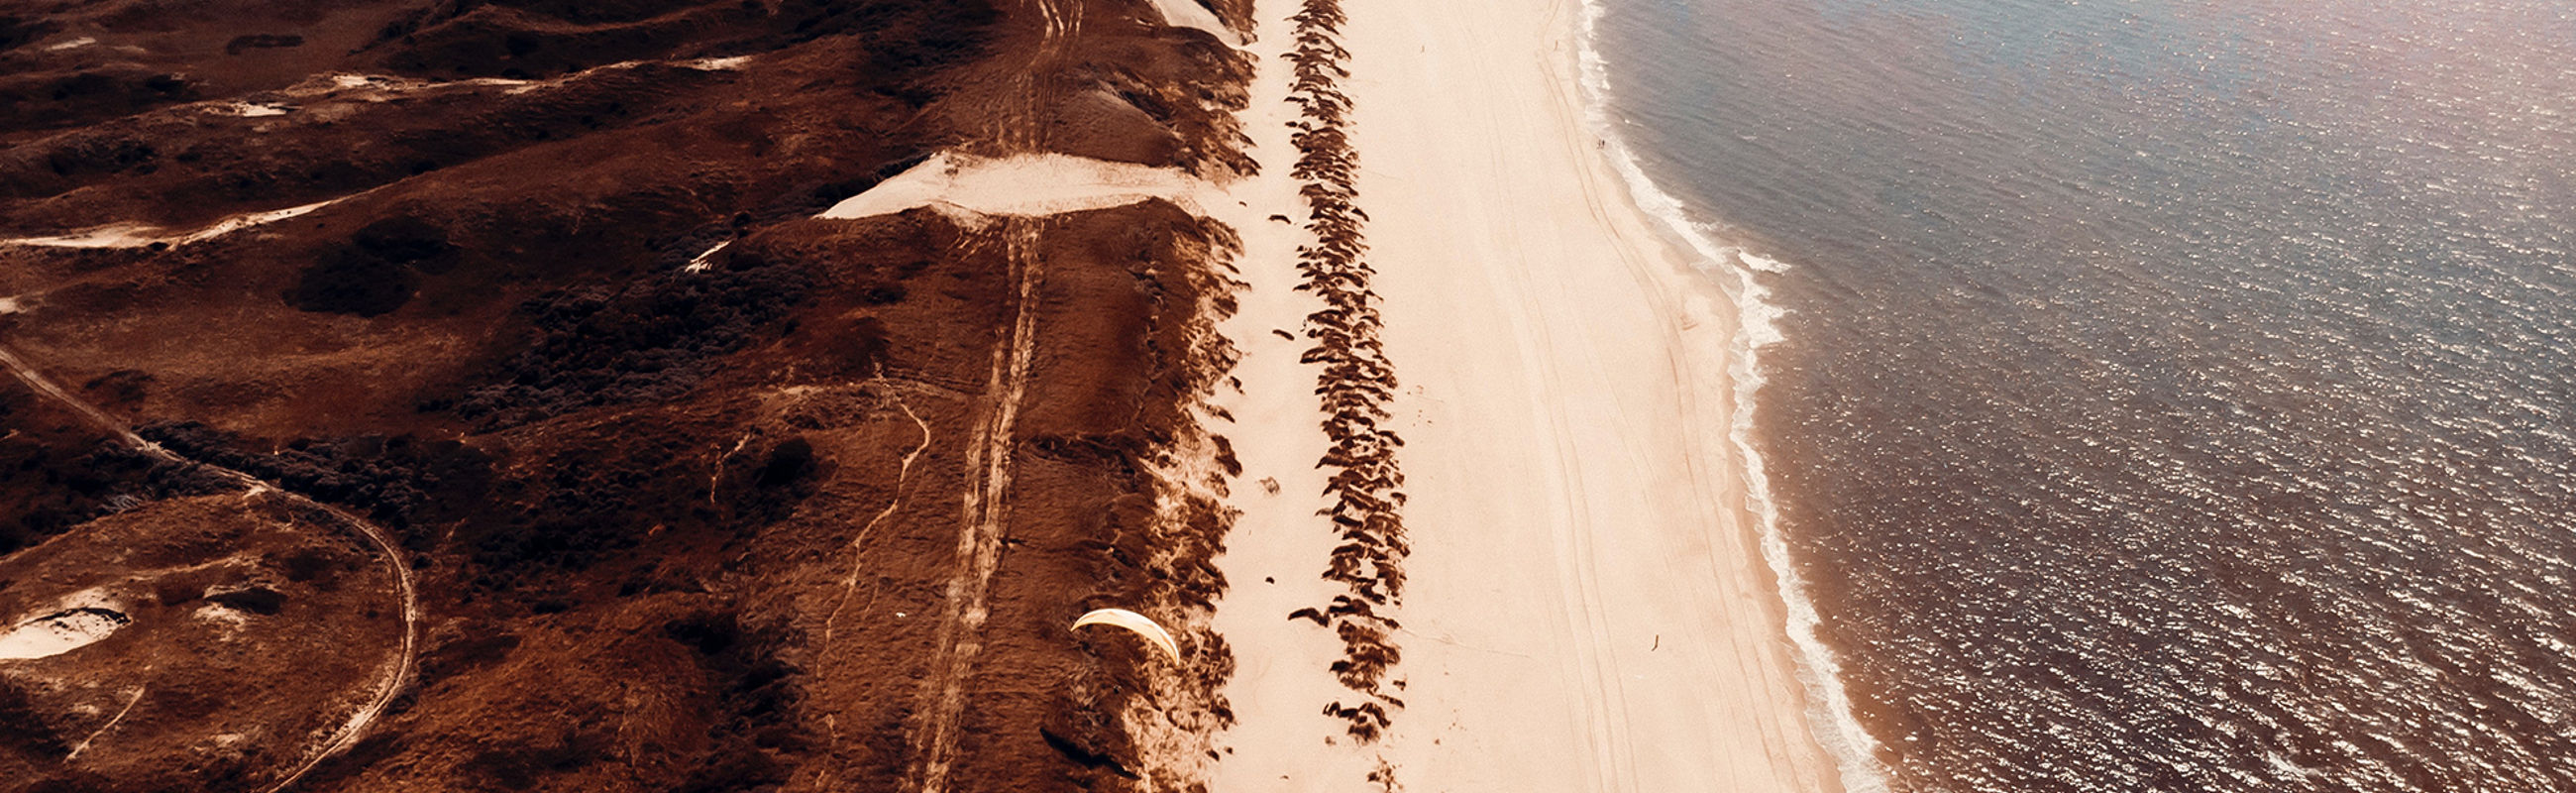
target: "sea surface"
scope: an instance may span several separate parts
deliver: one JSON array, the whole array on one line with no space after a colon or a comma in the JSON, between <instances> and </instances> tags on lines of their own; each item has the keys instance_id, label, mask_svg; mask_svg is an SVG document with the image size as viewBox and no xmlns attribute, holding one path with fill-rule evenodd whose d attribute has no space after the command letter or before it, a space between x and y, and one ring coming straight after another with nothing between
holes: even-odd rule
<instances>
[{"instance_id":1,"label":"sea surface","mask_svg":"<svg viewBox=\"0 0 2576 793\"><path fill-rule=\"evenodd\" d=\"M1733 279L1756 326L1748 447L1757 452L1793 609L1811 606L1820 696L1819 733L1848 752L1855 786L1920 791L2576 791L2576 277L2576 3L2529 0L1600 0L1592 38L1614 138L1705 234L1714 276Z\"/></svg>"}]
</instances>

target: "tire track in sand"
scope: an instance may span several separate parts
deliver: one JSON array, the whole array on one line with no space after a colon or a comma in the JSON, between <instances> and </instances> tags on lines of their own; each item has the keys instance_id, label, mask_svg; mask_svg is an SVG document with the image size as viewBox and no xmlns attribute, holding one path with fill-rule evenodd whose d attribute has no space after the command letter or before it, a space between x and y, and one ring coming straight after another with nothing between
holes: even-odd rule
<instances>
[{"instance_id":1,"label":"tire track in sand","mask_svg":"<svg viewBox=\"0 0 2576 793\"><path fill-rule=\"evenodd\" d=\"M1050 65L1062 60L1069 52L1072 40L1081 33L1083 7L1079 0L1026 0L1024 7L1034 11L1041 22L1040 37L1024 67L1010 77L1012 88L1000 101L1004 111L993 114L986 137L1005 152L1016 153L1038 151L1042 142L1040 81L1038 75Z\"/></svg>"},{"instance_id":2,"label":"tire track in sand","mask_svg":"<svg viewBox=\"0 0 2576 793\"><path fill-rule=\"evenodd\" d=\"M1017 286L1012 326L994 348L986 401L966 443L968 485L963 493L956 565L949 582L930 676L925 682L926 710L910 742L920 754L910 788L923 793L942 793L956 757L958 729L966 685L982 647L990 580L1001 558L1003 522L1007 520L1017 417L1034 357L1037 305L1044 272L1036 250L1044 219L1010 217L1000 220L1007 260Z\"/></svg>"},{"instance_id":3,"label":"tire track in sand","mask_svg":"<svg viewBox=\"0 0 2576 793\"><path fill-rule=\"evenodd\" d=\"M966 686L982 648L990 581L1000 560L1002 524L1007 519L1017 417L1033 356L1038 288L1044 276L1036 251L1043 218L1004 217L999 221L1007 260L1017 287L1012 326L995 346L986 403L966 442L968 483L963 494L956 569L951 574L924 697L929 703L909 742L918 753L910 788L921 793L943 793L957 756L957 739ZM991 137L1007 151L1035 151L1040 145L1037 72L1061 55L1079 30L1081 6L1078 0L1028 0L1042 21L1041 40L1026 68L1014 77L1013 113L1000 114Z\"/></svg>"},{"instance_id":4,"label":"tire track in sand","mask_svg":"<svg viewBox=\"0 0 2576 793\"><path fill-rule=\"evenodd\" d=\"M379 678L369 698L340 727L307 754L303 762L263 791L273 793L289 788L325 760L349 748L379 718L412 677L417 663L420 611L412 572L389 533L374 523L338 507L316 501L239 470L186 458L138 435L119 420L57 386L9 348L0 345L0 366L36 391L74 410L124 443L159 459L212 471L247 488L253 496L272 492L292 505L320 511L350 529L377 549L395 583L402 617L402 635L395 661Z\"/></svg>"}]
</instances>

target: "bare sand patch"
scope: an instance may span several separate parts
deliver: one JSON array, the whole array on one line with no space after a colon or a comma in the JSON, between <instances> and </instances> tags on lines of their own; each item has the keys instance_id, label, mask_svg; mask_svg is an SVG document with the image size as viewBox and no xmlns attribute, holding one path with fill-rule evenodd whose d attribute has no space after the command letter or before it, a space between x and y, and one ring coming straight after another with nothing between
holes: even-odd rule
<instances>
[{"instance_id":1,"label":"bare sand patch","mask_svg":"<svg viewBox=\"0 0 2576 793\"><path fill-rule=\"evenodd\" d=\"M20 660L49 657L72 651L104 639L131 622L123 613L102 607L75 607L36 617L19 623L6 633L0 633L0 660Z\"/></svg>"},{"instance_id":2,"label":"bare sand patch","mask_svg":"<svg viewBox=\"0 0 2576 793\"><path fill-rule=\"evenodd\" d=\"M0 245L77 248L124 248L145 247L155 244L174 246L199 242L243 229L297 217L333 204L342 199L333 199L284 209L236 215L194 230L179 232L138 223L121 223L98 226L62 235L0 239Z\"/></svg>"},{"instance_id":3,"label":"bare sand patch","mask_svg":"<svg viewBox=\"0 0 2576 793\"><path fill-rule=\"evenodd\" d=\"M1241 47L1243 43L1240 36L1225 26L1214 13L1194 0L1153 0L1153 4L1160 13L1166 25L1201 30L1209 33L1228 46Z\"/></svg>"},{"instance_id":4,"label":"bare sand patch","mask_svg":"<svg viewBox=\"0 0 2576 793\"><path fill-rule=\"evenodd\" d=\"M1195 215L1203 214L1191 198L1203 184L1178 169L1099 160L1049 153L994 158L944 151L819 214L822 219L846 219L891 214L922 206L945 204L983 215L1040 216L1121 206L1157 198L1172 201Z\"/></svg>"}]
</instances>

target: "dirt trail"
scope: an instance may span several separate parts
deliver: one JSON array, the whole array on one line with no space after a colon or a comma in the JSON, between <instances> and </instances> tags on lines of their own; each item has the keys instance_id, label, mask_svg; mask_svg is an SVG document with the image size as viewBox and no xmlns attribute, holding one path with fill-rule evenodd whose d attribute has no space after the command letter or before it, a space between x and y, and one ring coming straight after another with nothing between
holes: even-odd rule
<instances>
[{"instance_id":1,"label":"dirt trail","mask_svg":"<svg viewBox=\"0 0 2576 793\"><path fill-rule=\"evenodd\" d=\"M887 505L864 524L849 543L850 553L850 570L843 582L843 591L824 623L823 636L824 652L828 652L837 620L857 586L862 572L862 560L867 539L876 527L899 510L903 502L903 492L916 460L932 445L933 435L929 423L923 419L897 394L888 387L887 394L908 419L915 423L920 435L920 442L901 459ZM881 369L875 379L881 387L885 387Z\"/></svg>"},{"instance_id":2,"label":"dirt trail","mask_svg":"<svg viewBox=\"0 0 2576 793\"><path fill-rule=\"evenodd\" d=\"M77 412L128 445L169 462L195 465L237 482L254 494L273 494L295 506L321 511L359 535L379 552L396 586L402 620L402 637L394 659L376 683L369 697L338 729L307 753L306 759L264 791L274 793L290 787L324 760L350 747L385 710L411 678L417 663L420 611L412 571L388 532L374 523L338 507L307 498L239 470L188 459L135 434L123 422L57 386L9 348L0 345L0 362L21 382Z\"/></svg>"},{"instance_id":3,"label":"dirt trail","mask_svg":"<svg viewBox=\"0 0 2576 793\"><path fill-rule=\"evenodd\" d=\"M958 723L964 704L965 687L982 647L990 580L1001 559L1003 523L1007 519L1017 419L1034 356L1037 306L1045 273L1037 253L1043 219L1008 218L1000 222L1007 255L1017 285L1013 324L995 347L984 406L967 443L969 484L963 495L956 568L948 584L931 677L924 684L929 705L911 742L921 753L911 788L925 793L945 791L947 776L956 758Z\"/></svg>"},{"instance_id":4,"label":"dirt trail","mask_svg":"<svg viewBox=\"0 0 2576 793\"><path fill-rule=\"evenodd\" d=\"M122 709L106 723L92 732L70 750L63 758L65 762L75 759L92 745L98 738L112 730L116 726L128 715L148 690L148 686L137 686Z\"/></svg>"},{"instance_id":5,"label":"dirt trail","mask_svg":"<svg viewBox=\"0 0 2576 793\"><path fill-rule=\"evenodd\" d=\"M1082 9L1080 0L1026 0L1026 5L1035 11L1041 22L1041 37L1023 68L1013 75L1013 89L1001 100L1008 105L1002 112L992 113L987 138L1006 153L1037 152L1041 143L1040 107L1043 103L1037 77L1050 64L1062 58L1072 37L1079 34Z\"/></svg>"},{"instance_id":6,"label":"dirt trail","mask_svg":"<svg viewBox=\"0 0 2576 793\"><path fill-rule=\"evenodd\" d=\"M962 246L1001 242L1015 288L1011 323L994 345L986 388L963 444L967 455L954 564L946 585L930 663L908 740L914 754L906 771L905 788L922 793L947 792L961 757L960 726L985 639L992 580L999 568L1008 524L1018 421L1035 358L1038 314L1047 274L1038 249L1053 215L1162 199L1200 215L1199 197L1216 189L1180 169L1095 160L1047 151L1041 120L1047 89L1042 77L1075 55L1087 8L1080 0L1023 0L1022 9L1040 20L1040 34L1023 67L992 102L981 143L944 152L821 213L824 218L867 217L927 206L970 214ZM858 544L900 505L900 483L895 501L862 527L852 549L852 574L825 625L827 642L856 583ZM923 442L904 462L904 476L930 439L930 428L906 406L903 410L921 426Z\"/></svg>"},{"instance_id":7,"label":"dirt trail","mask_svg":"<svg viewBox=\"0 0 2576 793\"><path fill-rule=\"evenodd\" d=\"M13 351L0 345L0 365L5 365L15 377L30 387L72 409L115 436L118 440L160 458L173 461L180 460L176 455L130 431L123 423L87 402L70 395L35 370Z\"/></svg>"}]
</instances>

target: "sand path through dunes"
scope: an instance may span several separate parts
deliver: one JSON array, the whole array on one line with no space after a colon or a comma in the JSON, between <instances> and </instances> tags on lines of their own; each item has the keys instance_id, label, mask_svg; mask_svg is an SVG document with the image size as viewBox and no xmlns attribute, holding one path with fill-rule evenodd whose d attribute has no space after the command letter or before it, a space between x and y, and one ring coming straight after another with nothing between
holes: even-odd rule
<instances>
[{"instance_id":1,"label":"sand path through dunes","mask_svg":"<svg viewBox=\"0 0 2576 793\"><path fill-rule=\"evenodd\" d=\"M297 217L341 201L344 197L284 209L231 216L196 230L181 232L138 224L116 224L96 227L61 235L0 239L0 245L71 248L123 248L144 247L157 243L173 246L184 245L218 237L239 230Z\"/></svg>"},{"instance_id":2,"label":"sand path through dunes","mask_svg":"<svg viewBox=\"0 0 2576 793\"><path fill-rule=\"evenodd\" d=\"M1017 289L1013 302L1013 323L994 349L990 377L967 448L968 487L965 491L956 552L958 566L948 582L931 675L925 680L927 705L911 742L920 756L910 788L925 793L945 791L959 751L959 720L963 710L967 684L984 643L983 628L989 614L990 582L1000 562L1004 526L1008 523L1018 418L1034 360L1038 302L1045 275L1037 249L1042 219L1006 219L1001 230Z\"/></svg>"},{"instance_id":3,"label":"sand path through dunes","mask_svg":"<svg viewBox=\"0 0 2576 793\"><path fill-rule=\"evenodd\" d=\"M1731 303L1634 204L1584 123L1575 52L1579 5L1563 0L1498 1L1346 4L1354 141L1362 159L1359 202L1368 212L1388 353L1405 385L1393 424L1406 439L1410 586L1402 606L1406 706L1379 748L1404 790L1505 791L1838 791L1837 768L1813 739L1774 584L1728 433L1733 402L1726 366L1735 326ZM1220 767L1217 791L1346 790L1360 784L1314 739L1241 741ZM1265 701L1257 665L1248 659L1231 697L1241 704Z\"/></svg>"}]
</instances>

